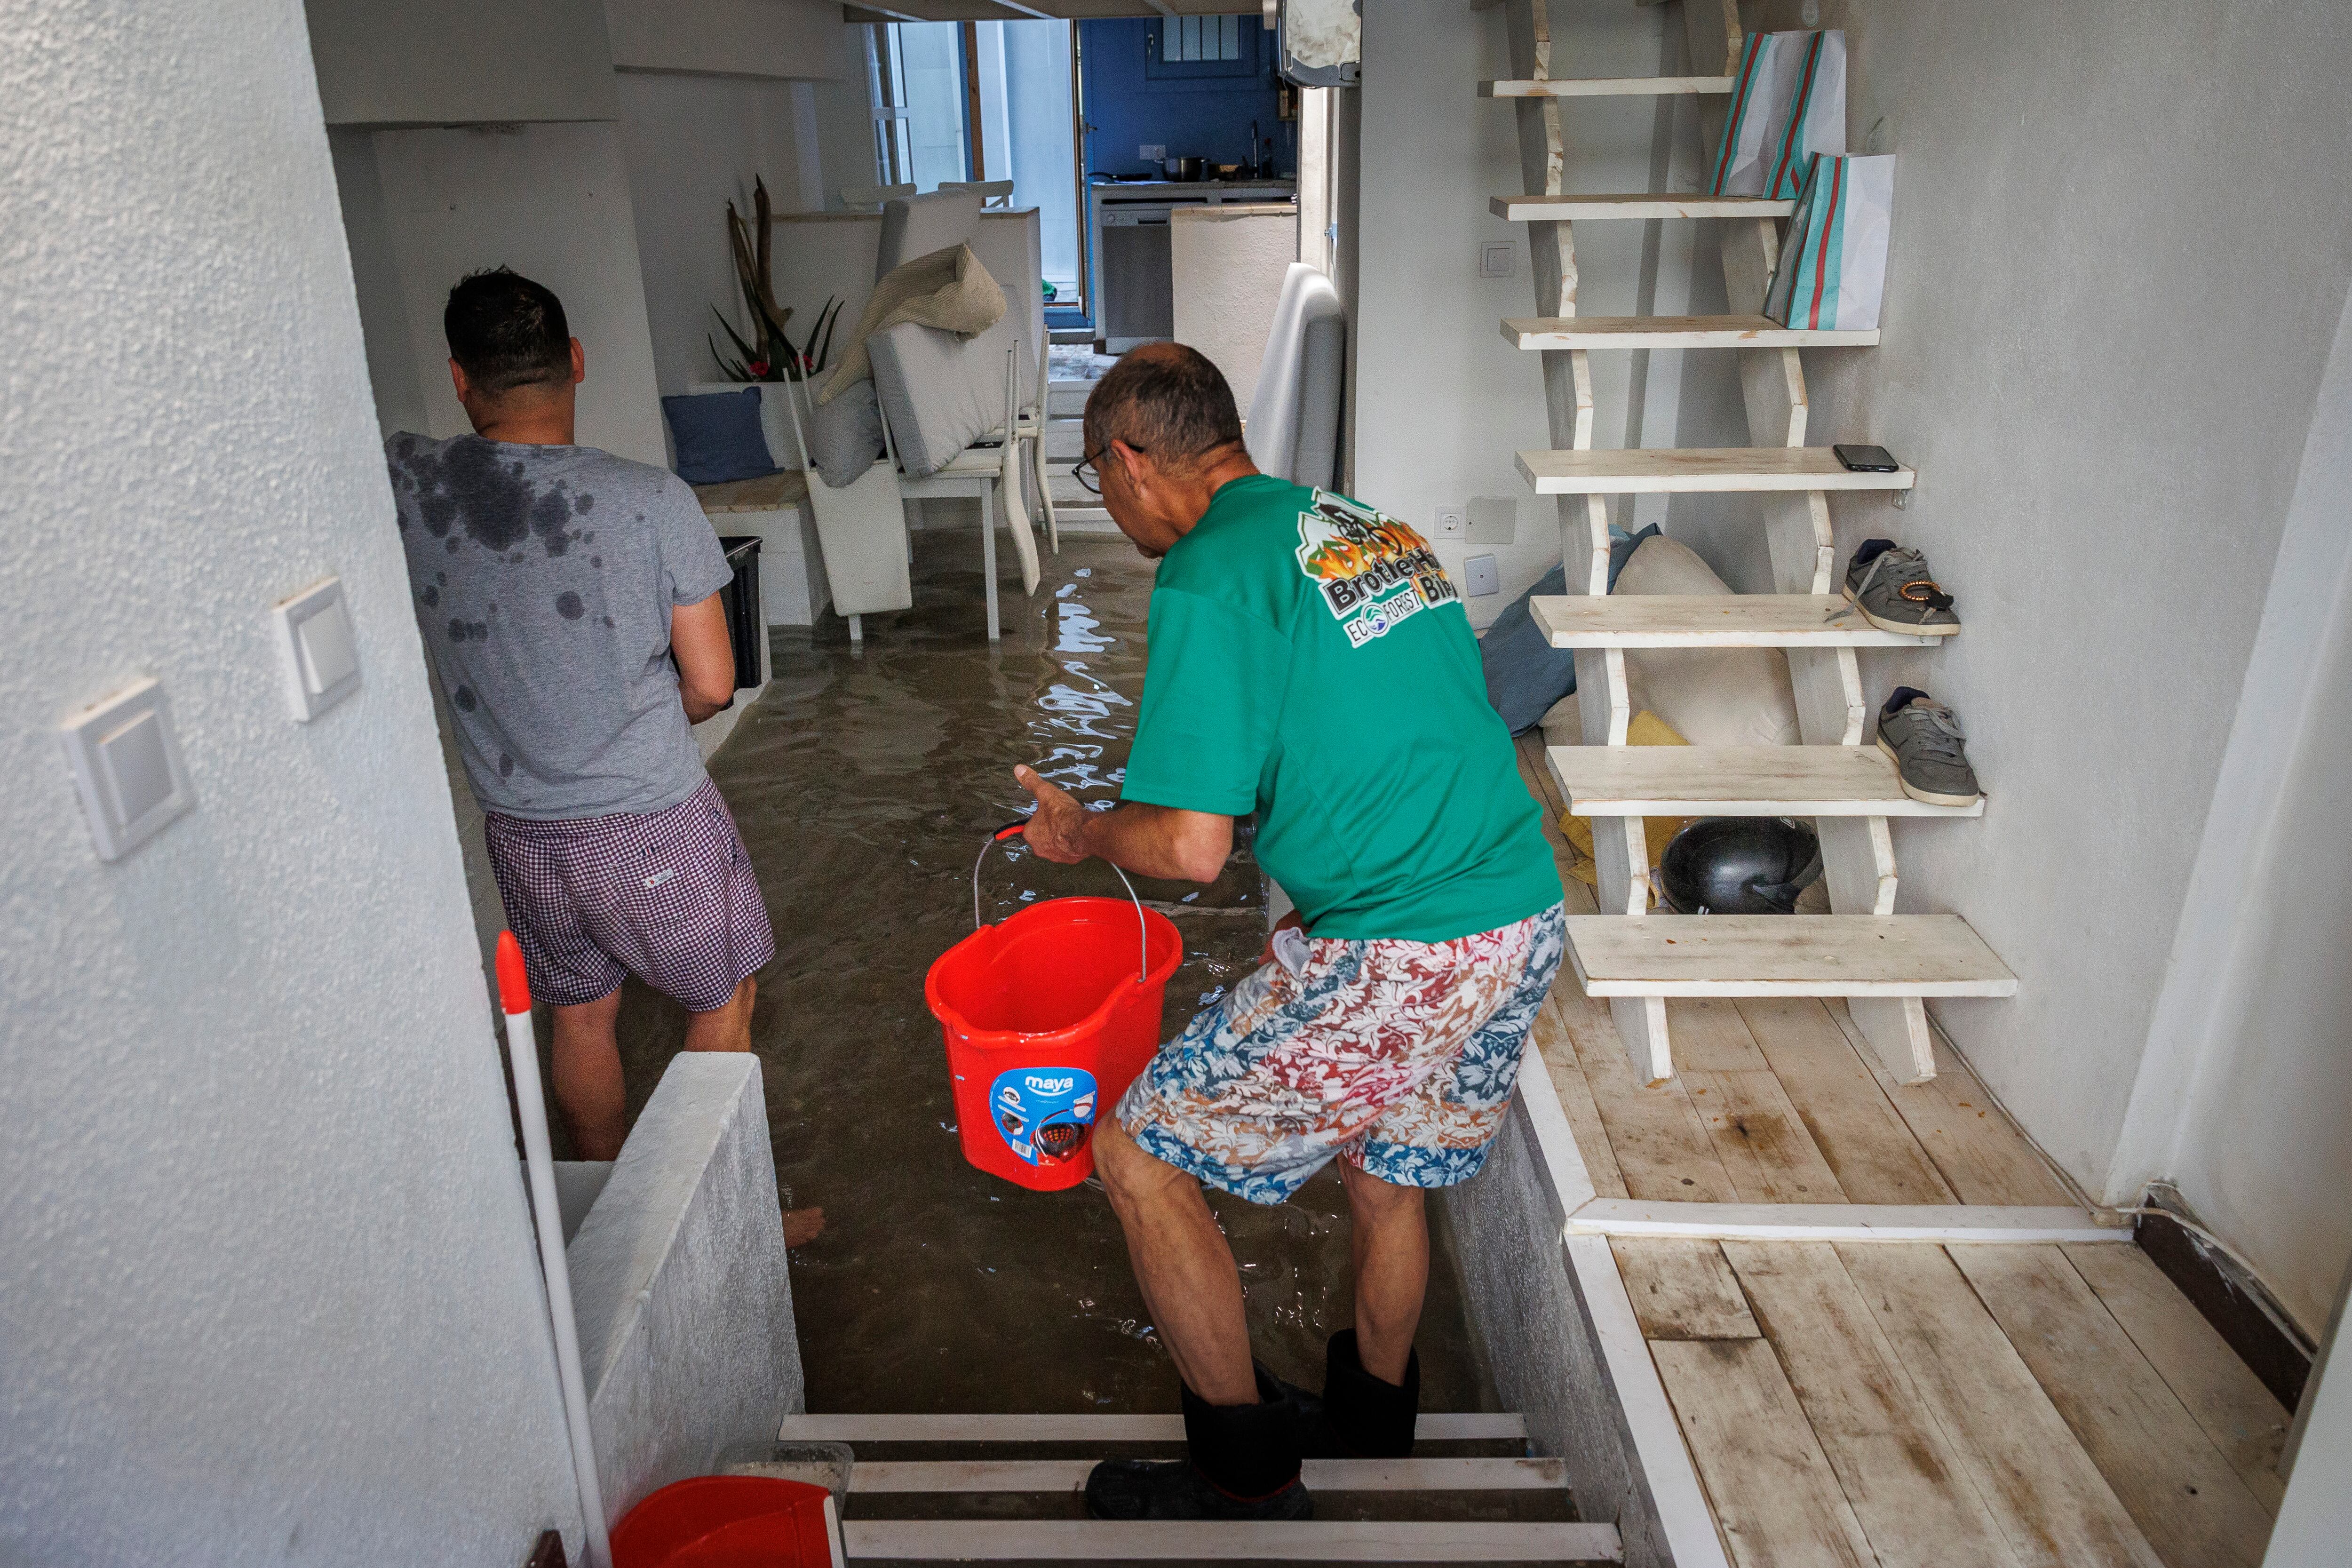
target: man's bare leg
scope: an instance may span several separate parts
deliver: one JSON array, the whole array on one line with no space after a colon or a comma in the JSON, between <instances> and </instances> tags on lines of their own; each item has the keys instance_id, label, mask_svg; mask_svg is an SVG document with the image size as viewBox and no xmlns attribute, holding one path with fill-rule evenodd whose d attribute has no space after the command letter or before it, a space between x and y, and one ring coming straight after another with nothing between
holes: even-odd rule
<instances>
[{"instance_id":1,"label":"man's bare leg","mask_svg":"<svg viewBox=\"0 0 2352 1568\"><path fill-rule=\"evenodd\" d=\"M1255 1405L1258 1399L1236 1263L1195 1179L1143 1151L1111 1117L1098 1122L1094 1137L1096 1164L1125 1234L1134 1271L1156 1326L1187 1386L1210 1405Z\"/></svg>"},{"instance_id":2,"label":"man's bare leg","mask_svg":"<svg viewBox=\"0 0 2352 1568\"><path fill-rule=\"evenodd\" d=\"M709 1012L692 1013L683 1046L689 1051L751 1051L750 1027L756 994L756 980L747 975L726 1003ZM812 1206L786 1211L782 1219L787 1247L797 1247L815 1239L825 1226L823 1208Z\"/></svg>"},{"instance_id":3,"label":"man's bare leg","mask_svg":"<svg viewBox=\"0 0 2352 1568\"><path fill-rule=\"evenodd\" d=\"M1430 1249L1423 1190L1388 1184L1363 1172L1343 1158L1339 1163L1350 1206L1355 1324L1359 1361L1367 1373L1391 1384L1403 1384L1426 1289Z\"/></svg>"},{"instance_id":4,"label":"man's bare leg","mask_svg":"<svg viewBox=\"0 0 2352 1568\"><path fill-rule=\"evenodd\" d=\"M622 992L619 987L593 1002L552 1007L551 1079L557 1109L568 1128L577 1158L585 1161L609 1161L616 1158L625 1132L625 1097L615 1029Z\"/></svg>"}]
</instances>

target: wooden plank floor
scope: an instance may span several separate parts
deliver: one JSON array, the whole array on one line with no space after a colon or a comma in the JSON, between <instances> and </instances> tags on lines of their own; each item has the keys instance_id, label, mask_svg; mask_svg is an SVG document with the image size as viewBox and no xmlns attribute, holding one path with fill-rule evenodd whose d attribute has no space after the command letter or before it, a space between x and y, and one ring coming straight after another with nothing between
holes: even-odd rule
<instances>
[{"instance_id":1,"label":"wooden plank floor","mask_svg":"<svg viewBox=\"0 0 2352 1568\"><path fill-rule=\"evenodd\" d=\"M2004 1568L2181 1568L2259 1563L2283 1489L2275 1468L2289 1415L2144 1254L2129 1245L1937 1245L1619 1240L1611 1248L1732 1558L1742 1568L1800 1563ZM1801 998L1670 1000L1677 1076L1655 1087L1637 1080L1603 1004L1586 998L1565 968L1533 1035L1600 1197L1688 1202L2060 1205L2080 1202L1939 1039L1937 1079L1906 1089L1880 1069L1841 1002ZM1520 741L1521 774L1542 804L1571 913L1596 912L1557 822L1563 805L1532 734Z\"/></svg>"}]
</instances>

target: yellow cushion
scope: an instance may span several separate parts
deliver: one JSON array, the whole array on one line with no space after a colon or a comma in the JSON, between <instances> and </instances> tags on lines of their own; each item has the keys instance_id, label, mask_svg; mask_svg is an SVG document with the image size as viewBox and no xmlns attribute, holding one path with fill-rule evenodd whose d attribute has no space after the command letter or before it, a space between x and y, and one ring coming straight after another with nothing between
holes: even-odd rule
<instances>
[{"instance_id":1,"label":"yellow cushion","mask_svg":"<svg viewBox=\"0 0 2352 1568\"><path fill-rule=\"evenodd\" d=\"M1569 873L1589 886L1597 886L1597 867L1593 860L1593 838L1590 819L1571 814L1562 814L1559 826L1576 854ZM1627 743L1633 745L1684 745L1689 742L1650 710L1637 711L1628 722ZM1666 844L1690 819L1682 817L1644 818L1645 850L1648 867L1654 867Z\"/></svg>"}]
</instances>

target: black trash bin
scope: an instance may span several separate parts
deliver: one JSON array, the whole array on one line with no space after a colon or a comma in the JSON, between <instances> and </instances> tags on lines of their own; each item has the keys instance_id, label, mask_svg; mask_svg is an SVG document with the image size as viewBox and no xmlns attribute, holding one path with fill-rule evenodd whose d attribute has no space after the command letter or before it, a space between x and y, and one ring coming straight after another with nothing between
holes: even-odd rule
<instances>
[{"instance_id":1,"label":"black trash bin","mask_svg":"<svg viewBox=\"0 0 2352 1568\"><path fill-rule=\"evenodd\" d=\"M759 686L761 680L763 640L767 635L760 583L760 552L762 541L758 535L720 537L719 542L734 577L719 593L735 659L735 686L738 690Z\"/></svg>"}]
</instances>

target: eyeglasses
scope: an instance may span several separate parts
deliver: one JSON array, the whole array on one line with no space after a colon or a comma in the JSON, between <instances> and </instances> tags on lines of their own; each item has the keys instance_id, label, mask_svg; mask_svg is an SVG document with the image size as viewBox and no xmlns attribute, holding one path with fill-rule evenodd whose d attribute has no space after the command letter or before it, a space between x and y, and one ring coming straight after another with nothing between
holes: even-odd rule
<instances>
[{"instance_id":1,"label":"eyeglasses","mask_svg":"<svg viewBox=\"0 0 2352 1568\"><path fill-rule=\"evenodd\" d=\"M1072 470L1073 477L1087 492L1098 497L1102 495L1098 459L1111 448L1108 443L1105 447L1085 456ZM1129 444L1129 449L1140 454L1148 449Z\"/></svg>"}]
</instances>

